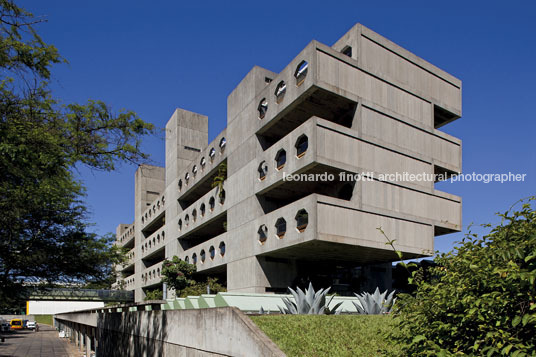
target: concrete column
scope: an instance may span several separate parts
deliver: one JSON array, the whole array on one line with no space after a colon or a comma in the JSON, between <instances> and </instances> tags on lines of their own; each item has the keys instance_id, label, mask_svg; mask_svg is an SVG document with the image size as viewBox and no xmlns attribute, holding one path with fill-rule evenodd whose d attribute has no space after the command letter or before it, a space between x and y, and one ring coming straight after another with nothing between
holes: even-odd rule
<instances>
[{"instance_id":1,"label":"concrete column","mask_svg":"<svg viewBox=\"0 0 536 357\"><path fill-rule=\"evenodd\" d=\"M91 355L91 335L89 331L88 332L87 330L85 343L86 347L86 357L90 357Z\"/></svg>"},{"instance_id":2,"label":"concrete column","mask_svg":"<svg viewBox=\"0 0 536 357\"><path fill-rule=\"evenodd\" d=\"M83 332L83 328L84 327L80 326L79 341L79 350L83 352L84 348L85 333Z\"/></svg>"}]
</instances>

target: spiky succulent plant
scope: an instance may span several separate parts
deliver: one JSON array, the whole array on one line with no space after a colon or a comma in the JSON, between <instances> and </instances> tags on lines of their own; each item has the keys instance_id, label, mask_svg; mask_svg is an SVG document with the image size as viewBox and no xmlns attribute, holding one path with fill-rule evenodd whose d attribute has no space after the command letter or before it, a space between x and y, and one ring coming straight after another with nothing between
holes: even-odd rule
<instances>
[{"instance_id":1,"label":"spiky succulent plant","mask_svg":"<svg viewBox=\"0 0 536 357\"><path fill-rule=\"evenodd\" d=\"M343 303L342 302L338 303L331 309L328 307L333 298L333 295L326 305L326 296L330 289L331 288L321 289L315 292L311 282L305 292L298 287L295 291L291 288L288 288L294 298L294 302L288 298L281 298L286 307L278 306L281 313L286 314L340 314L341 311L336 309Z\"/></svg>"},{"instance_id":2,"label":"spiky succulent plant","mask_svg":"<svg viewBox=\"0 0 536 357\"><path fill-rule=\"evenodd\" d=\"M396 301L396 298L394 298L395 291L394 290L386 297L388 290L387 290L382 293L380 293L378 286L373 294L366 292L359 294L355 294L359 301L359 304L355 302L352 302L355 306L359 314L370 314L368 315L383 314L390 313Z\"/></svg>"}]
</instances>

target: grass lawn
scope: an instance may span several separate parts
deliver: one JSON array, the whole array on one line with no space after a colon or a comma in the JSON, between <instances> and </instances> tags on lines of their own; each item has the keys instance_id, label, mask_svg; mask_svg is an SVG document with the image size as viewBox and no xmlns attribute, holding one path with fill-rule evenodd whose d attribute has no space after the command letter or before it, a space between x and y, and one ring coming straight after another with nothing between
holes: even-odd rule
<instances>
[{"instance_id":1,"label":"grass lawn","mask_svg":"<svg viewBox=\"0 0 536 357\"><path fill-rule=\"evenodd\" d=\"M35 317L35 321L39 324L44 324L48 325L53 326L53 315L34 315Z\"/></svg>"},{"instance_id":2,"label":"grass lawn","mask_svg":"<svg viewBox=\"0 0 536 357\"><path fill-rule=\"evenodd\" d=\"M269 337L289 356L369 356L400 355L401 351L398 346L387 339L386 335L393 327L393 320L391 316L373 315L265 315L250 317L265 334Z\"/></svg>"}]
</instances>

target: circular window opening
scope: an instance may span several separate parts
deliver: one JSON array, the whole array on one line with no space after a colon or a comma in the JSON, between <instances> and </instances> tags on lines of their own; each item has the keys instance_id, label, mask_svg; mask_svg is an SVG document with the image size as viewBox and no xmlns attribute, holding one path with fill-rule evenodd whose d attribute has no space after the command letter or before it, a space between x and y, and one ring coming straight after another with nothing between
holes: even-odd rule
<instances>
[{"instance_id":1,"label":"circular window opening","mask_svg":"<svg viewBox=\"0 0 536 357\"><path fill-rule=\"evenodd\" d=\"M187 255L184 260L186 263L189 263L189 258Z\"/></svg>"},{"instance_id":2,"label":"circular window opening","mask_svg":"<svg viewBox=\"0 0 536 357\"><path fill-rule=\"evenodd\" d=\"M224 191L223 188L219 195L219 201L221 205L223 205L225 201L226 195L225 189Z\"/></svg>"},{"instance_id":3,"label":"circular window opening","mask_svg":"<svg viewBox=\"0 0 536 357\"><path fill-rule=\"evenodd\" d=\"M203 156L202 159L200 161L200 165L202 170L203 170L206 164L206 160Z\"/></svg>"},{"instance_id":4,"label":"circular window opening","mask_svg":"<svg viewBox=\"0 0 536 357\"><path fill-rule=\"evenodd\" d=\"M275 224L276 232L276 234L278 238L283 238L284 234L285 235L287 228L286 220L285 219L281 217L282 218L278 218Z\"/></svg>"},{"instance_id":5,"label":"circular window opening","mask_svg":"<svg viewBox=\"0 0 536 357\"><path fill-rule=\"evenodd\" d=\"M259 115L259 119L263 119L265 117L268 107L268 102L265 97L259 102L258 109Z\"/></svg>"},{"instance_id":6,"label":"circular window opening","mask_svg":"<svg viewBox=\"0 0 536 357\"><path fill-rule=\"evenodd\" d=\"M190 177L190 174L188 173L186 173L185 176L185 182L187 185Z\"/></svg>"},{"instance_id":7,"label":"circular window opening","mask_svg":"<svg viewBox=\"0 0 536 357\"><path fill-rule=\"evenodd\" d=\"M225 137L221 137L223 138L221 139L219 144L220 150L223 153L225 149L226 145L226 141Z\"/></svg>"},{"instance_id":8,"label":"circular window opening","mask_svg":"<svg viewBox=\"0 0 536 357\"><path fill-rule=\"evenodd\" d=\"M179 179L178 184L179 193L182 189L183 183L182 184L182 179Z\"/></svg>"},{"instance_id":9,"label":"circular window opening","mask_svg":"<svg viewBox=\"0 0 536 357\"><path fill-rule=\"evenodd\" d=\"M197 210L195 209L193 209L192 214L192 220L195 222L197 218Z\"/></svg>"},{"instance_id":10,"label":"circular window opening","mask_svg":"<svg viewBox=\"0 0 536 357\"><path fill-rule=\"evenodd\" d=\"M219 254L223 257L225 255L226 247L225 243L223 242L222 241L219 245Z\"/></svg>"},{"instance_id":11,"label":"circular window opening","mask_svg":"<svg viewBox=\"0 0 536 357\"><path fill-rule=\"evenodd\" d=\"M274 93L276 97L276 101L278 104L281 103L284 98L286 91L286 83L283 81L281 81L277 86L275 91Z\"/></svg>"},{"instance_id":12,"label":"circular window opening","mask_svg":"<svg viewBox=\"0 0 536 357\"><path fill-rule=\"evenodd\" d=\"M200 212L201 216L204 216L205 215L206 207L204 203L202 203L200 207Z\"/></svg>"},{"instance_id":13,"label":"circular window opening","mask_svg":"<svg viewBox=\"0 0 536 357\"><path fill-rule=\"evenodd\" d=\"M305 135L301 135L297 140L295 145L296 151L296 155L299 159L300 158L305 155L306 152L308 148L308 137Z\"/></svg>"},{"instance_id":14,"label":"circular window opening","mask_svg":"<svg viewBox=\"0 0 536 357\"><path fill-rule=\"evenodd\" d=\"M277 170L281 170L284 166L286 162L286 151L283 149L282 149L278 151L275 157L276 164Z\"/></svg>"},{"instance_id":15,"label":"circular window opening","mask_svg":"<svg viewBox=\"0 0 536 357\"><path fill-rule=\"evenodd\" d=\"M215 201L214 197L211 197L209 200L209 205L210 211L213 211L215 206Z\"/></svg>"},{"instance_id":16,"label":"circular window opening","mask_svg":"<svg viewBox=\"0 0 536 357\"><path fill-rule=\"evenodd\" d=\"M260 226L258 230L258 239L260 243L260 244L264 244L266 242L267 238L268 229L267 228L264 224Z\"/></svg>"},{"instance_id":17,"label":"circular window opening","mask_svg":"<svg viewBox=\"0 0 536 357\"><path fill-rule=\"evenodd\" d=\"M180 218L178 222L178 226L179 232L182 228L182 221Z\"/></svg>"},{"instance_id":18,"label":"circular window opening","mask_svg":"<svg viewBox=\"0 0 536 357\"><path fill-rule=\"evenodd\" d=\"M304 60L300 62L296 68L294 75L296 79L296 85L299 86L304 82L307 75L308 69L308 62Z\"/></svg>"},{"instance_id":19,"label":"circular window opening","mask_svg":"<svg viewBox=\"0 0 536 357\"><path fill-rule=\"evenodd\" d=\"M306 228L308 224L308 214L306 210L302 209L297 212L297 213L295 217L296 221L296 228L297 228L299 232L303 232Z\"/></svg>"},{"instance_id":20,"label":"circular window opening","mask_svg":"<svg viewBox=\"0 0 536 357\"><path fill-rule=\"evenodd\" d=\"M213 260L215 256L215 250L214 246L210 246L209 251L209 255L211 260Z\"/></svg>"},{"instance_id":21,"label":"circular window opening","mask_svg":"<svg viewBox=\"0 0 536 357\"><path fill-rule=\"evenodd\" d=\"M209 157L212 163L213 159L214 161L215 153L215 149L213 148L211 148L209 153Z\"/></svg>"},{"instance_id":22,"label":"circular window opening","mask_svg":"<svg viewBox=\"0 0 536 357\"><path fill-rule=\"evenodd\" d=\"M195 264L193 265L197 264L197 255L195 252L192 256L192 264Z\"/></svg>"},{"instance_id":23,"label":"circular window opening","mask_svg":"<svg viewBox=\"0 0 536 357\"><path fill-rule=\"evenodd\" d=\"M189 224L189 215L187 214L184 219L185 225L188 226Z\"/></svg>"},{"instance_id":24,"label":"circular window opening","mask_svg":"<svg viewBox=\"0 0 536 357\"><path fill-rule=\"evenodd\" d=\"M265 179L267 174L268 169L268 165L267 165L266 161L262 161L259 166L258 168L259 176L259 180L261 180L261 181Z\"/></svg>"},{"instance_id":25,"label":"circular window opening","mask_svg":"<svg viewBox=\"0 0 536 357\"><path fill-rule=\"evenodd\" d=\"M192 172L194 176L195 177L197 173L198 169L196 165L194 165L192 169Z\"/></svg>"},{"instance_id":26,"label":"circular window opening","mask_svg":"<svg viewBox=\"0 0 536 357\"><path fill-rule=\"evenodd\" d=\"M204 263L206 258L205 250L201 250L200 255L201 264L202 263Z\"/></svg>"}]
</instances>

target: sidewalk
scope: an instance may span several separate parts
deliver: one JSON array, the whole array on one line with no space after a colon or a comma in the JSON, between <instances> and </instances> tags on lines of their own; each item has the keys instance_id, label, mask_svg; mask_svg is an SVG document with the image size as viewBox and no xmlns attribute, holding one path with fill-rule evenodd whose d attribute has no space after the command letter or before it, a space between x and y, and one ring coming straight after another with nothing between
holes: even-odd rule
<instances>
[{"instance_id":1,"label":"sidewalk","mask_svg":"<svg viewBox=\"0 0 536 357\"><path fill-rule=\"evenodd\" d=\"M4 334L5 342L0 344L0 357L14 356L19 357L35 357L39 356L44 357L80 357L84 354L77 350L75 344L70 344L67 339L60 339L57 332L53 327L45 325L39 325L39 332L29 331L14 331Z\"/></svg>"}]
</instances>

